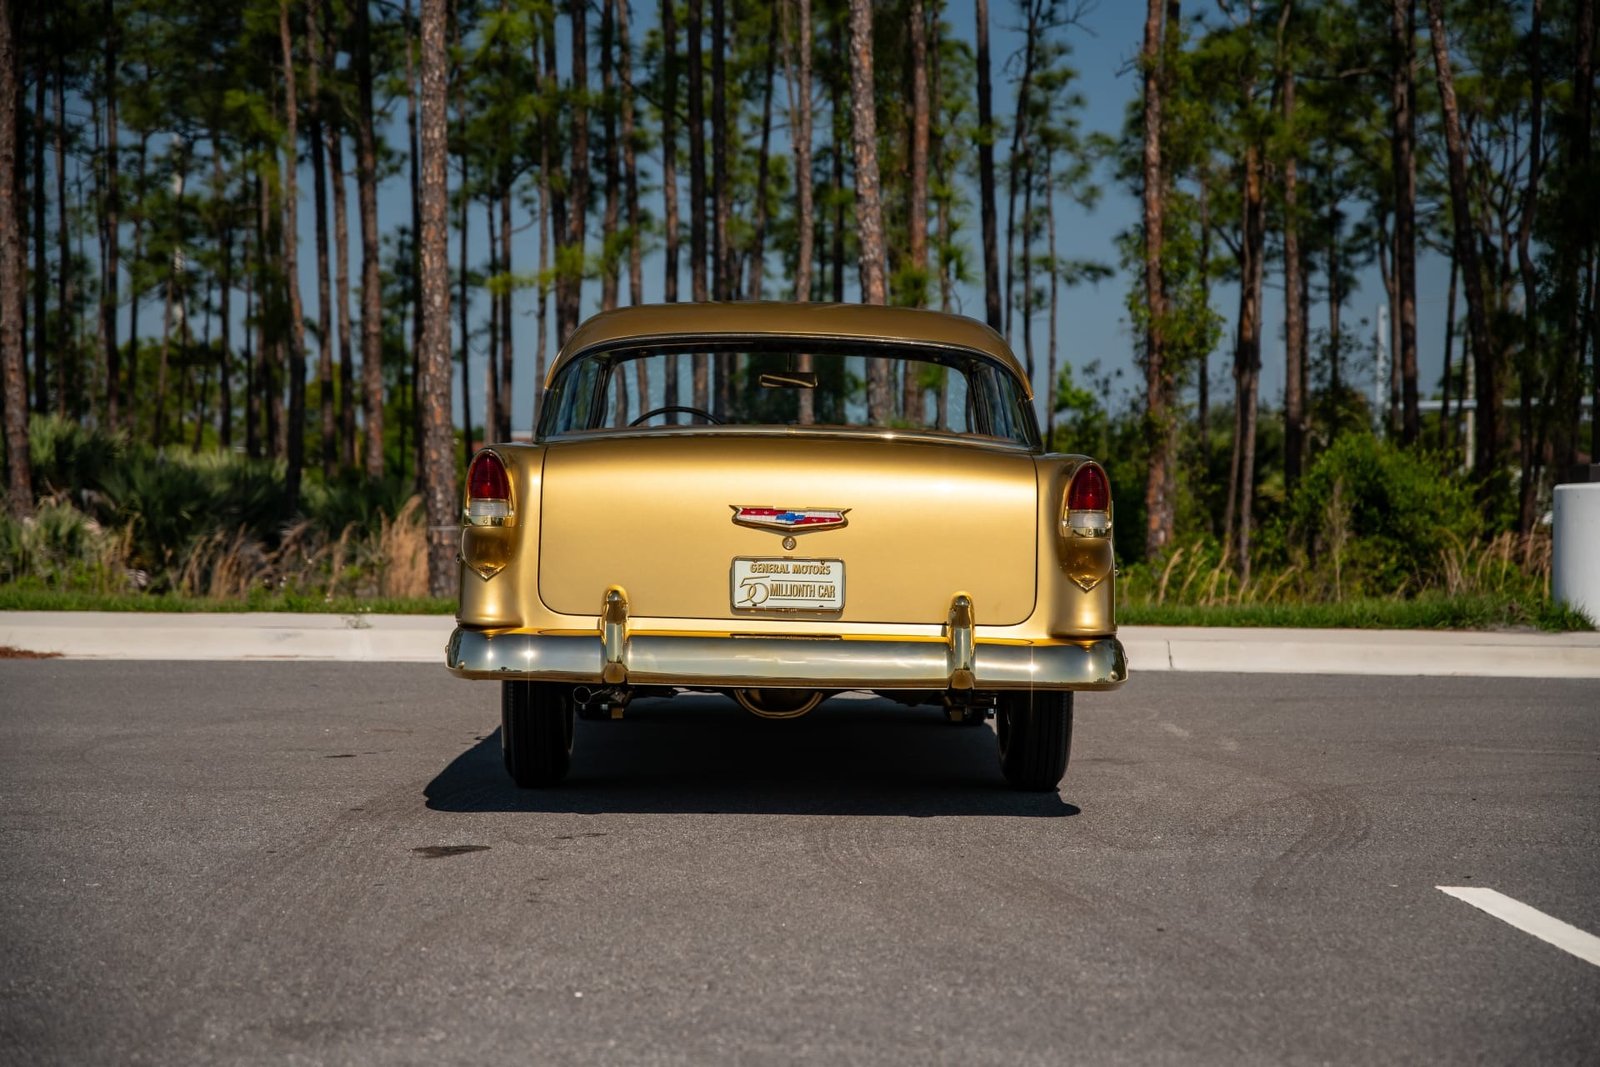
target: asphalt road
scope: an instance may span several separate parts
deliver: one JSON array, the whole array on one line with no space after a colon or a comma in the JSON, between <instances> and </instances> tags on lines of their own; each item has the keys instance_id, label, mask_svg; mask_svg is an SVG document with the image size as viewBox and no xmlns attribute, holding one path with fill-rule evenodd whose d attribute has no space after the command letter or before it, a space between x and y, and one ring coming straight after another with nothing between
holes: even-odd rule
<instances>
[{"instance_id":1,"label":"asphalt road","mask_svg":"<svg viewBox=\"0 0 1600 1067\"><path fill-rule=\"evenodd\" d=\"M1591 933L1600 933L1600 695L1593 682L1139 674L1122 692L1080 698L1073 761L1060 797L1009 793L995 770L992 731L949 726L933 711L836 700L800 722L763 722L717 702L637 704L625 723L581 723L573 782L543 795L515 791L499 769L497 690L416 665L4 662L0 676L0 1063L998 1063L1595 1062L1600 1059L1600 969L1434 888L1486 885Z\"/></svg>"}]
</instances>

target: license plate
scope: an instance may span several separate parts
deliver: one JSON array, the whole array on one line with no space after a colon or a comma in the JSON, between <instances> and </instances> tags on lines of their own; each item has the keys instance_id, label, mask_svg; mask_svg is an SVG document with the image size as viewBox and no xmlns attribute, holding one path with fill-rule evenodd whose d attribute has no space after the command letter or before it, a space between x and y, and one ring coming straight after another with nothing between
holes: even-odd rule
<instances>
[{"instance_id":1,"label":"license plate","mask_svg":"<svg viewBox=\"0 0 1600 1067\"><path fill-rule=\"evenodd\" d=\"M735 557L733 561L731 576L731 597L733 610L758 611L838 611L844 607L844 562L836 559L756 558Z\"/></svg>"}]
</instances>

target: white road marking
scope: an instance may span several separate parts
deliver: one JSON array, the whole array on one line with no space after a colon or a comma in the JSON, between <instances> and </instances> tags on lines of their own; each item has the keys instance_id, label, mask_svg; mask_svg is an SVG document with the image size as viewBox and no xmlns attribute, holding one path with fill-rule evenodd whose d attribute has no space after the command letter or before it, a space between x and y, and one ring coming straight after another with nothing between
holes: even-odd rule
<instances>
[{"instance_id":1,"label":"white road marking","mask_svg":"<svg viewBox=\"0 0 1600 1067\"><path fill-rule=\"evenodd\" d=\"M1441 891L1465 902L1513 926L1596 966L1600 966L1600 938L1492 889L1481 887L1435 886Z\"/></svg>"},{"instance_id":2,"label":"white road marking","mask_svg":"<svg viewBox=\"0 0 1600 1067\"><path fill-rule=\"evenodd\" d=\"M1187 739L1191 737L1191 731L1168 722L1163 722L1159 724L1165 731L1181 739Z\"/></svg>"}]
</instances>

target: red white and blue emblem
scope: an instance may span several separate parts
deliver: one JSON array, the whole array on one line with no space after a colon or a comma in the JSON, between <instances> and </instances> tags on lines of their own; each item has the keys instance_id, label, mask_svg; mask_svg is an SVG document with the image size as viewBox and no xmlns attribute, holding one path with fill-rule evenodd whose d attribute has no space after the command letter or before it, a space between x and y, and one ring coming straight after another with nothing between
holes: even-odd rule
<instances>
[{"instance_id":1,"label":"red white and blue emblem","mask_svg":"<svg viewBox=\"0 0 1600 1067\"><path fill-rule=\"evenodd\" d=\"M845 516L849 509L803 508L789 508L729 505L734 510L733 521L736 525L790 532L843 527L848 523Z\"/></svg>"}]
</instances>

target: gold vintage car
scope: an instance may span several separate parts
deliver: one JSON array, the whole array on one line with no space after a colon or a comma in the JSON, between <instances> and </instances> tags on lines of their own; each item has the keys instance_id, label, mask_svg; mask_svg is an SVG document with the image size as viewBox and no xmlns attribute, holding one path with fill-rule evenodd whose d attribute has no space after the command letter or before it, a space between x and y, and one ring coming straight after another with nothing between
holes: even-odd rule
<instances>
[{"instance_id":1,"label":"gold vintage car","mask_svg":"<svg viewBox=\"0 0 1600 1067\"><path fill-rule=\"evenodd\" d=\"M999 335L974 320L930 311L855 305L749 303L636 307L600 314L577 328L552 364L535 442L485 447L470 462L464 505L458 623L447 648L448 667L461 677L502 682L502 745L508 772L523 788L554 785L569 769L576 715L620 717L631 699L688 690L722 692L759 717L793 718L840 692L870 691L903 703L942 705L954 723L982 724L994 713L1001 772L1019 790L1055 790L1069 759L1074 691L1115 689L1126 680L1125 655L1115 633L1111 502L1104 469L1082 456L1044 452L1025 374Z\"/></svg>"}]
</instances>

